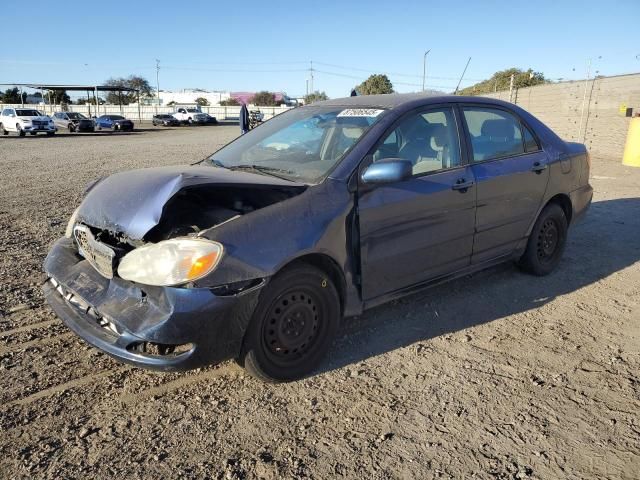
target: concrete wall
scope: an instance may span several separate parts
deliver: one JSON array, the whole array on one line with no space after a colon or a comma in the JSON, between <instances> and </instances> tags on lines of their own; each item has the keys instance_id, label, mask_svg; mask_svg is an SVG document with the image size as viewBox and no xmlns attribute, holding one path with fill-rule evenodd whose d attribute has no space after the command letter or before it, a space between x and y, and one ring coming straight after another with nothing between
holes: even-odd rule
<instances>
[{"instance_id":1,"label":"concrete wall","mask_svg":"<svg viewBox=\"0 0 640 480\"><path fill-rule=\"evenodd\" d=\"M546 124L565 140L585 143L592 153L604 156L618 158L622 157L630 119L620 112L621 105L634 108L634 115L640 112L640 74L631 74L586 80L549 84L515 90L512 94L512 101L533 114ZM484 95L509 101L509 90Z\"/></svg>"},{"instance_id":2,"label":"concrete wall","mask_svg":"<svg viewBox=\"0 0 640 480\"><path fill-rule=\"evenodd\" d=\"M97 116L108 114L122 115L134 121L141 121L139 120L151 121L152 117L157 113L175 113L175 107L161 107L144 105L140 106L140 112L137 105L129 105L121 107L117 105L99 105ZM208 113L220 120L238 120L241 106L234 106L224 107L218 106L205 106L200 108L204 113ZM264 119L267 120L292 108L284 106L276 107L259 107L248 105L249 110L260 110L264 115ZM25 104L24 108L33 108L47 115L60 111L60 107L56 105ZM92 116L96 116L95 106L81 105L68 105L67 111L78 112L88 116L90 106ZM0 110L6 107L22 108L20 104L9 105L0 103Z\"/></svg>"}]
</instances>

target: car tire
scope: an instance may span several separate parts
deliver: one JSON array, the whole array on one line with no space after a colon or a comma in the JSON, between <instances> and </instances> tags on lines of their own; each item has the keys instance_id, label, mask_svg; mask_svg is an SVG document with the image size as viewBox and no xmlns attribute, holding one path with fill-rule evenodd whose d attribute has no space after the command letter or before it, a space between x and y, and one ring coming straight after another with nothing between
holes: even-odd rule
<instances>
[{"instance_id":1,"label":"car tire","mask_svg":"<svg viewBox=\"0 0 640 480\"><path fill-rule=\"evenodd\" d=\"M16 134L21 137L23 137L27 134L25 132L19 124L16 124Z\"/></svg>"},{"instance_id":2,"label":"car tire","mask_svg":"<svg viewBox=\"0 0 640 480\"><path fill-rule=\"evenodd\" d=\"M69 124L68 127L68 129L70 133L74 133L76 130L76 129L73 124Z\"/></svg>"},{"instance_id":3,"label":"car tire","mask_svg":"<svg viewBox=\"0 0 640 480\"><path fill-rule=\"evenodd\" d=\"M1 131L3 135L8 135L9 133L10 132L5 129L3 124L1 122L0 124L0 133Z\"/></svg>"},{"instance_id":4,"label":"car tire","mask_svg":"<svg viewBox=\"0 0 640 480\"><path fill-rule=\"evenodd\" d=\"M47 132L46 135L50 137L54 135L56 133L54 132Z\"/></svg>"},{"instance_id":5,"label":"car tire","mask_svg":"<svg viewBox=\"0 0 640 480\"><path fill-rule=\"evenodd\" d=\"M31 137L32 136L34 136L38 133L36 132L30 132Z\"/></svg>"},{"instance_id":6,"label":"car tire","mask_svg":"<svg viewBox=\"0 0 640 480\"><path fill-rule=\"evenodd\" d=\"M301 264L286 269L276 275L262 290L256 307L245 335L238 363L246 369L252 376L269 383L292 381L304 377L317 367L327 352L340 323L341 313L339 296L335 286L324 272L312 266Z\"/></svg>"},{"instance_id":7,"label":"car tire","mask_svg":"<svg viewBox=\"0 0 640 480\"><path fill-rule=\"evenodd\" d=\"M529 273L539 276L547 275L555 269L560 261L566 244L568 225L566 216L561 206L556 203L551 203L543 209L535 223L527 242L527 246L525 251L518 263L521 268Z\"/></svg>"},{"instance_id":8,"label":"car tire","mask_svg":"<svg viewBox=\"0 0 640 480\"><path fill-rule=\"evenodd\" d=\"M188 118L187 122L190 126L191 124L192 126L193 122L192 118Z\"/></svg>"}]
</instances>

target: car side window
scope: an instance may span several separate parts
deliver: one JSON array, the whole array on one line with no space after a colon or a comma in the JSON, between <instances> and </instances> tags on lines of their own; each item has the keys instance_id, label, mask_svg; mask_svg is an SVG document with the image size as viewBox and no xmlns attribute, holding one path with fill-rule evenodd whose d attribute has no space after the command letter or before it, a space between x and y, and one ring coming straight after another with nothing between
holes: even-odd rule
<instances>
[{"instance_id":1,"label":"car side window","mask_svg":"<svg viewBox=\"0 0 640 480\"><path fill-rule=\"evenodd\" d=\"M452 108L439 108L409 115L400 122L392 132L388 134L373 154L373 160L377 161L387 158L401 158L411 161L413 168L413 175L420 175L426 173L459 166L461 161L459 138L454 114Z\"/></svg>"},{"instance_id":2,"label":"car side window","mask_svg":"<svg viewBox=\"0 0 640 480\"><path fill-rule=\"evenodd\" d=\"M532 152L539 151L540 148L532 133L526 125L522 124L522 129L524 136L524 140L525 150L527 153Z\"/></svg>"},{"instance_id":3,"label":"car side window","mask_svg":"<svg viewBox=\"0 0 640 480\"><path fill-rule=\"evenodd\" d=\"M473 161L476 162L521 154L525 152L519 120L511 114L503 110L490 108L476 107L464 107L463 111L470 137L473 154Z\"/></svg>"}]
</instances>

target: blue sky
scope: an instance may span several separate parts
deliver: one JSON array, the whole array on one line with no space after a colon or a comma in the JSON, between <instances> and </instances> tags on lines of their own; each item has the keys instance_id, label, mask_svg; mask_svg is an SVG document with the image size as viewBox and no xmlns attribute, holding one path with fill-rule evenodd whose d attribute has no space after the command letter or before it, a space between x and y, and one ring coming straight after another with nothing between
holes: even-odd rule
<instances>
[{"instance_id":1,"label":"blue sky","mask_svg":"<svg viewBox=\"0 0 640 480\"><path fill-rule=\"evenodd\" d=\"M388 73L398 92L421 90L423 51L432 49L427 58L427 85L445 91L453 91L469 55L472 59L462 86L489 77L494 71L514 66L542 71L548 78L584 79L588 57L594 59L593 69L604 75L640 72L640 44L636 32L640 18L640 0L574 1L405 1L275 1L197 2L133 1L126 3L92 3L67 1L55 4L35 1L26 6L14 1L3 5L1 26L4 47L0 52L0 82L96 84L112 76L143 75L155 86L155 58L160 59L160 89L202 88L214 90L253 91L267 89L297 95L305 94L311 60L315 63L314 88L325 91L332 97L348 95L350 88L375 72Z\"/></svg>"}]
</instances>

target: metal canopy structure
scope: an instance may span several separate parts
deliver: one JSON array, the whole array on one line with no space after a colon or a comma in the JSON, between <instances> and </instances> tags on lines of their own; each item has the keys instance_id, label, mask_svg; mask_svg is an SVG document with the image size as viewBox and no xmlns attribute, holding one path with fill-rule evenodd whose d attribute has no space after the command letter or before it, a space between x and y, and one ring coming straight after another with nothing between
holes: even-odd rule
<instances>
[{"instance_id":1,"label":"metal canopy structure","mask_svg":"<svg viewBox=\"0 0 640 480\"><path fill-rule=\"evenodd\" d=\"M98 116L99 110L99 99L98 92L118 92L119 105L122 113L122 107L121 96L122 92L136 92L139 118L141 120L140 103L140 93L138 89L121 86L99 85L68 85L46 84L24 83L2 83L0 87L16 87L20 88L21 94L21 99L23 98L22 93L24 88L39 90L41 91L43 102L46 104L44 93L45 90L52 91L86 91L89 111L89 116L91 116L91 98L90 94L93 94L94 99L95 111L96 116Z\"/></svg>"}]
</instances>

